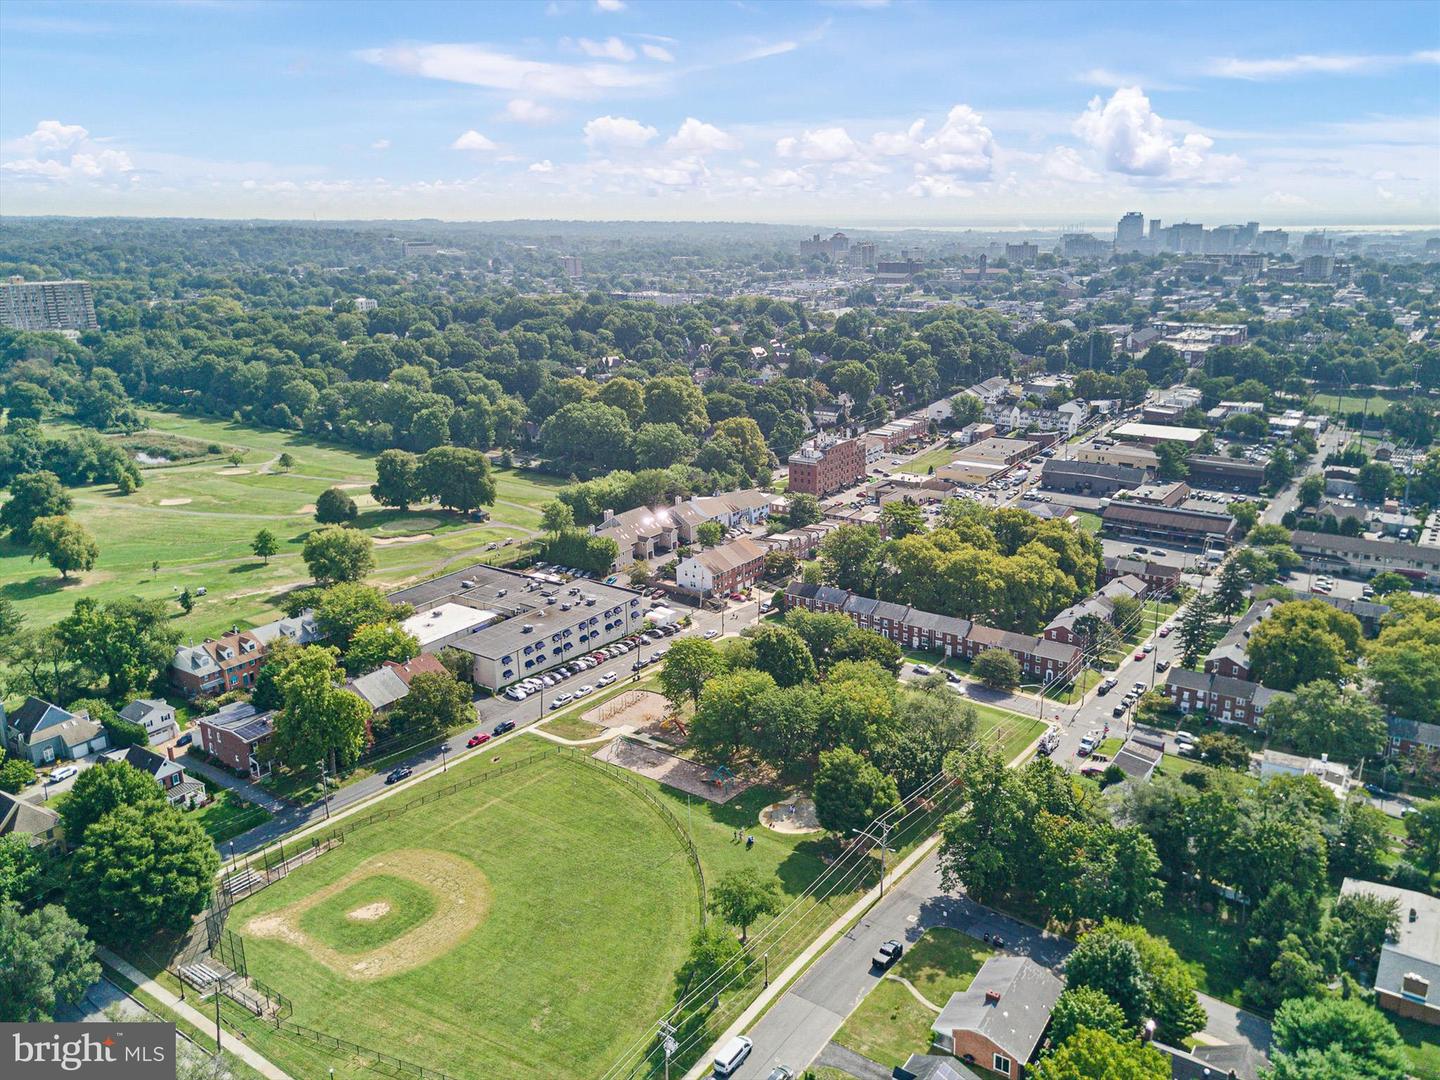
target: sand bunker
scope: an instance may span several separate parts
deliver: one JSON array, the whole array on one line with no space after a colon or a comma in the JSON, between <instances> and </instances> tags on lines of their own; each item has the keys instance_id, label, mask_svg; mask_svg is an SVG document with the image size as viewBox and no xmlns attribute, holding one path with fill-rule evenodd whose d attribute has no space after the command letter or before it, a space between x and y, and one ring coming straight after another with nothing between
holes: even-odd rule
<instances>
[{"instance_id":1,"label":"sand bunker","mask_svg":"<svg viewBox=\"0 0 1440 1080\"><path fill-rule=\"evenodd\" d=\"M488 880L476 864L456 855L429 849L398 849L369 858L336 881L295 902L266 915L250 919L243 931L254 936L281 940L300 949L333 970L351 978L368 980L388 977L425 964L451 950L483 921L491 905L491 892ZM411 880L432 892L437 906L433 915L417 926L380 947L357 956L346 956L299 929L299 917L306 911L357 882L380 873ZM350 918L375 920L389 912L389 905L382 901L348 912Z\"/></svg>"},{"instance_id":2,"label":"sand bunker","mask_svg":"<svg viewBox=\"0 0 1440 1080\"><path fill-rule=\"evenodd\" d=\"M335 485L342 490L356 490L363 489L367 490L373 485L363 482L353 482Z\"/></svg>"},{"instance_id":3,"label":"sand bunker","mask_svg":"<svg viewBox=\"0 0 1440 1080\"><path fill-rule=\"evenodd\" d=\"M808 834L822 831L818 821L813 800L801 797L792 798L766 807L760 812L760 821L762 825L778 833L787 834Z\"/></svg>"},{"instance_id":4,"label":"sand bunker","mask_svg":"<svg viewBox=\"0 0 1440 1080\"><path fill-rule=\"evenodd\" d=\"M192 498L168 498L159 500L158 506L164 507L185 505L192 502Z\"/></svg>"},{"instance_id":5,"label":"sand bunker","mask_svg":"<svg viewBox=\"0 0 1440 1080\"><path fill-rule=\"evenodd\" d=\"M217 470L216 474L224 476L242 475L249 474L251 470L245 468L233 467Z\"/></svg>"},{"instance_id":6,"label":"sand bunker","mask_svg":"<svg viewBox=\"0 0 1440 1080\"><path fill-rule=\"evenodd\" d=\"M379 537L372 539L375 546L386 546L418 542L433 539L433 534L427 532L407 536L389 537Z\"/></svg>"},{"instance_id":7,"label":"sand bunker","mask_svg":"<svg viewBox=\"0 0 1440 1080\"><path fill-rule=\"evenodd\" d=\"M390 913L391 905L384 901L378 901L373 903L362 906L347 913L347 918L358 921L375 921Z\"/></svg>"},{"instance_id":8,"label":"sand bunker","mask_svg":"<svg viewBox=\"0 0 1440 1080\"><path fill-rule=\"evenodd\" d=\"M298 508L294 513L299 514L313 514L316 510L316 505L312 503L310 504L306 504Z\"/></svg>"}]
</instances>

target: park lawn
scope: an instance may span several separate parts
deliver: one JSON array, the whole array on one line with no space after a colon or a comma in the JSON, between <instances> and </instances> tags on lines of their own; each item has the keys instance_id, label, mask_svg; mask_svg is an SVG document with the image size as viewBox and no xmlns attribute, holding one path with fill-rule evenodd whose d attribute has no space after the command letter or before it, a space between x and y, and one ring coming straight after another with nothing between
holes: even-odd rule
<instances>
[{"instance_id":1,"label":"park lawn","mask_svg":"<svg viewBox=\"0 0 1440 1080\"><path fill-rule=\"evenodd\" d=\"M436 907L434 895L422 885L393 875L377 874L359 881L304 912L299 919L299 926L305 933L343 953L359 953L369 951L393 940L431 917ZM346 914L357 909L382 906L389 909L382 914L365 920L351 918Z\"/></svg>"},{"instance_id":2,"label":"park lawn","mask_svg":"<svg viewBox=\"0 0 1440 1080\"><path fill-rule=\"evenodd\" d=\"M293 1000L295 1021L464 1079L494 1076L581 1077L616 1057L672 999L672 976L698 923L698 895L692 869L676 838L652 807L598 770L555 753L385 821L350 830L344 844L233 908L228 927L242 937L250 973ZM472 861L488 881L490 911L475 929L439 946L444 951L415 967L372 980L349 977L297 945L249 931L251 919L270 915L338 881L369 860L422 859L428 850ZM249 1023L245 1034L293 1076L318 1075L295 1038ZM458 781L484 772L485 764L474 758L455 767L449 779Z\"/></svg>"},{"instance_id":3,"label":"park lawn","mask_svg":"<svg viewBox=\"0 0 1440 1080\"><path fill-rule=\"evenodd\" d=\"M944 444L921 454L906 463L903 467L905 471L922 475L950 464L957 452L956 448L949 446L948 441Z\"/></svg>"},{"instance_id":4,"label":"park lawn","mask_svg":"<svg viewBox=\"0 0 1440 1080\"><path fill-rule=\"evenodd\" d=\"M885 978L881 979L841 1028L834 1041L890 1068L904 1063L912 1053L925 1053L931 1045L931 1026L937 1014L921 1004L899 978L906 979L930 1002L942 1009L953 993L965 990L993 951L965 934L949 928L938 927L927 930L906 952Z\"/></svg>"},{"instance_id":5,"label":"park lawn","mask_svg":"<svg viewBox=\"0 0 1440 1080\"><path fill-rule=\"evenodd\" d=\"M127 596L173 600L188 589L196 601L189 616L175 608L174 622L185 640L198 641L235 625L252 625L276 618L285 593L310 582L300 554L305 536L317 526L309 507L332 484L346 488L361 510L356 525L377 539L375 583L394 587L470 561L502 562L514 559L539 526L539 508L563 483L559 479L517 469L496 470L497 498L490 521L482 524L433 506L416 506L406 513L376 506L367 490L374 477L373 455L299 435L206 418L152 412L144 414L155 439L177 438L222 445L225 455L143 468L145 485L127 498L109 484L73 489L74 517L96 537L102 554L95 569L66 583L44 563L31 561L29 550L6 541L0 544L0 595L22 606L32 626L46 626L64 616L82 595L104 600ZM267 563L249 553L250 542L262 527L275 534L281 551ZM277 463L281 453L290 453L295 465L282 471ZM233 467L227 457L232 450L244 454L242 464Z\"/></svg>"},{"instance_id":6,"label":"park lawn","mask_svg":"<svg viewBox=\"0 0 1440 1080\"><path fill-rule=\"evenodd\" d=\"M1334 391L1314 394L1313 406L1334 413L1343 413L1367 411L1371 416L1380 416L1387 412L1392 404L1391 400L1378 394L1373 395L1368 398Z\"/></svg>"},{"instance_id":7,"label":"park lawn","mask_svg":"<svg viewBox=\"0 0 1440 1080\"><path fill-rule=\"evenodd\" d=\"M582 719L580 715L571 713L552 717L541 725L545 732L570 740L583 740L600 737L606 729L601 725Z\"/></svg>"},{"instance_id":8,"label":"park lawn","mask_svg":"<svg viewBox=\"0 0 1440 1080\"><path fill-rule=\"evenodd\" d=\"M1199 991L1236 1006L1241 1005L1240 990L1246 976L1241 959L1245 937L1243 929L1234 919L1204 913L1168 891L1163 906L1140 920L1147 931L1167 939L1192 975ZM1222 902L1216 910L1228 914L1228 909Z\"/></svg>"},{"instance_id":9,"label":"park lawn","mask_svg":"<svg viewBox=\"0 0 1440 1080\"><path fill-rule=\"evenodd\" d=\"M1440 1080L1440 1034L1434 1026L1386 1012L1386 1016L1396 1027L1407 1048L1411 1069L1414 1075L1422 1080Z\"/></svg>"},{"instance_id":10,"label":"park lawn","mask_svg":"<svg viewBox=\"0 0 1440 1080\"><path fill-rule=\"evenodd\" d=\"M211 801L205 806L190 813L191 818L200 824L218 847L227 841L269 820L271 816L264 808L241 799L236 793L227 788L212 784L208 779L196 776L205 786Z\"/></svg>"},{"instance_id":11,"label":"park lawn","mask_svg":"<svg viewBox=\"0 0 1440 1080\"><path fill-rule=\"evenodd\" d=\"M1049 727L1045 722L1032 717L976 703L970 703L980 717L976 735L996 751L1004 761L1009 762L1021 753Z\"/></svg>"}]
</instances>

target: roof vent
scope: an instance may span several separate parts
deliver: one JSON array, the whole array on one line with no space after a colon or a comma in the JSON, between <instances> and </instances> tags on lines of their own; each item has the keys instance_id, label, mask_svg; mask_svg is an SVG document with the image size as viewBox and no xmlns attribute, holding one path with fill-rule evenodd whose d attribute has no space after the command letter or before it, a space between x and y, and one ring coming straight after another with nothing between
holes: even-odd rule
<instances>
[{"instance_id":1,"label":"roof vent","mask_svg":"<svg viewBox=\"0 0 1440 1080\"><path fill-rule=\"evenodd\" d=\"M992 1005L998 1004L1001 999L1001 993L997 990L992 989L985 992L985 1005Z\"/></svg>"}]
</instances>

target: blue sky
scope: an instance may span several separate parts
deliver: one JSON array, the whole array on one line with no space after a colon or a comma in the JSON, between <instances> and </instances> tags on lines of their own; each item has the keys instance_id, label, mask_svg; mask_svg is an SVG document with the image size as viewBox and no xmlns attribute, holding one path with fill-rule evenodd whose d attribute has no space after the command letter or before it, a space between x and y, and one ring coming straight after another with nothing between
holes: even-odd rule
<instances>
[{"instance_id":1,"label":"blue sky","mask_svg":"<svg viewBox=\"0 0 1440 1080\"><path fill-rule=\"evenodd\" d=\"M1440 3L940 3L929 0L657 3L646 0L559 0L512 3L178 2L6 3L0 6L0 205L5 213L146 214L240 217L624 218L956 225L1104 222L1131 208L1171 220L1432 224L1440 220Z\"/></svg>"}]
</instances>

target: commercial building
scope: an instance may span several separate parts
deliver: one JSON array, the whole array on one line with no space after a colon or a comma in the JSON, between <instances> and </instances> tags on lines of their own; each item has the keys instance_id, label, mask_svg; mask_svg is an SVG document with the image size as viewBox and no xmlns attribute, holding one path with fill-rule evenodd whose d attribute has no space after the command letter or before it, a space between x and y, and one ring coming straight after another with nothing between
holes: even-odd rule
<instances>
[{"instance_id":1,"label":"commercial building","mask_svg":"<svg viewBox=\"0 0 1440 1080\"><path fill-rule=\"evenodd\" d=\"M643 626L646 615L636 591L587 580L567 582L553 575L523 573L477 564L390 594L391 602L412 604L418 615L453 604L489 614L483 623L450 642L450 646L471 655L474 683L494 690L542 672L622 638Z\"/></svg>"},{"instance_id":2,"label":"commercial building","mask_svg":"<svg viewBox=\"0 0 1440 1080\"><path fill-rule=\"evenodd\" d=\"M864 444L859 439L826 437L814 440L798 448L788 459L788 491L813 495L820 497L845 489L861 481L866 475L866 456Z\"/></svg>"},{"instance_id":3,"label":"commercial building","mask_svg":"<svg viewBox=\"0 0 1440 1080\"><path fill-rule=\"evenodd\" d=\"M1399 915L1399 927L1394 939L1383 942L1373 987L1380 1007L1398 1015L1433 1025L1440 1025L1440 898L1391 885L1347 878L1342 883L1341 896L1369 894L1383 901L1395 900Z\"/></svg>"},{"instance_id":4,"label":"commercial building","mask_svg":"<svg viewBox=\"0 0 1440 1080\"><path fill-rule=\"evenodd\" d=\"M1159 462L1157 454L1148 448L1130 445L1100 445L1096 442L1079 446L1074 453L1073 459L1080 462L1115 465L1148 470L1152 472L1158 469Z\"/></svg>"},{"instance_id":5,"label":"commercial building","mask_svg":"<svg viewBox=\"0 0 1440 1080\"><path fill-rule=\"evenodd\" d=\"M1192 486L1239 493L1255 494L1259 492L1264 482L1264 465L1250 461L1210 455L1191 455L1187 460L1187 478Z\"/></svg>"},{"instance_id":6,"label":"commercial building","mask_svg":"<svg viewBox=\"0 0 1440 1080\"><path fill-rule=\"evenodd\" d=\"M698 552L679 562L676 571L677 586L699 597L730 593L747 588L759 579L763 571L765 554L770 550L766 545L748 538L740 538L723 545Z\"/></svg>"},{"instance_id":7,"label":"commercial building","mask_svg":"<svg viewBox=\"0 0 1440 1080\"><path fill-rule=\"evenodd\" d=\"M1115 500L1101 512L1105 532L1110 536L1150 540L1185 547L1217 543L1225 547L1240 537L1240 528L1236 519L1227 514L1173 507L1153 506L1128 500Z\"/></svg>"},{"instance_id":8,"label":"commercial building","mask_svg":"<svg viewBox=\"0 0 1440 1080\"><path fill-rule=\"evenodd\" d=\"M1428 584L1440 584L1440 548L1394 540L1376 540L1300 530L1292 532L1291 544L1311 571L1346 573L1368 577L1388 571Z\"/></svg>"},{"instance_id":9,"label":"commercial building","mask_svg":"<svg viewBox=\"0 0 1440 1080\"><path fill-rule=\"evenodd\" d=\"M1206 429L1167 425L1163 425L1129 422L1114 429L1113 434L1117 439L1151 445L1157 445L1163 442L1177 442L1191 447L1207 434Z\"/></svg>"},{"instance_id":10,"label":"commercial building","mask_svg":"<svg viewBox=\"0 0 1440 1080\"><path fill-rule=\"evenodd\" d=\"M583 259L578 256L562 256L560 260L562 270L571 281L576 280L583 276Z\"/></svg>"},{"instance_id":11,"label":"commercial building","mask_svg":"<svg viewBox=\"0 0 1440 1080\"><path fill-rule=\"evenodd\" d=\"M13 276L0 289L0 325L22 331L86 331L98 329L92 286L88 281L70 280L27 282L21 277Z\"/></svg>"}]
</instances>

